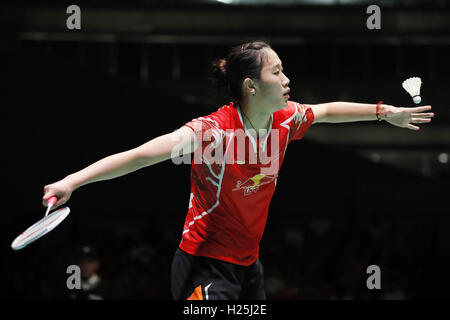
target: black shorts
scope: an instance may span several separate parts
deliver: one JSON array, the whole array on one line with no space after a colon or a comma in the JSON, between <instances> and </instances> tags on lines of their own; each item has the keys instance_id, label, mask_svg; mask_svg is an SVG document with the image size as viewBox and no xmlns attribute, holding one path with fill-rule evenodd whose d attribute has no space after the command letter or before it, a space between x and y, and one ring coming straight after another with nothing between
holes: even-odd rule
<instances>
[{"instance_id":1,"label":"black shorts","mask_svg":"<svg viewBox=\"0 0 450 320\"><path fill-rule=\"evenodd\" d=\"M264 281L263 267L259 259L253 264L249 266L242 266L215 259L204 257L191 255L178 248L174 256L171 269L171 290L173 298L179 300L265 300Z\"/></svg>"}]
</instances>

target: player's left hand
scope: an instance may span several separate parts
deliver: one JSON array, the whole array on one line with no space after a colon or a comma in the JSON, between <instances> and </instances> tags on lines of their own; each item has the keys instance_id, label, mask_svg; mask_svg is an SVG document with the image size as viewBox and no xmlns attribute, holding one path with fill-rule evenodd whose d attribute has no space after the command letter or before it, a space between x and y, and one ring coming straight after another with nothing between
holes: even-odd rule
<instances>
[{"instance_id":1,"label":"player's left hand","mask_svg":"<svg viewBox=\"0 0 450 320\"><path fill-rule=\"evenodd\" d=\"M421 124L430 123L434 113L426 112L433 108L429 105L426 106L418 107L398 107L390 106L385 109L385 114L383 119L393 125L403 128L407 128L416 131L421 129L417 126L412 124Z\"/></svg>"}]
</instances>

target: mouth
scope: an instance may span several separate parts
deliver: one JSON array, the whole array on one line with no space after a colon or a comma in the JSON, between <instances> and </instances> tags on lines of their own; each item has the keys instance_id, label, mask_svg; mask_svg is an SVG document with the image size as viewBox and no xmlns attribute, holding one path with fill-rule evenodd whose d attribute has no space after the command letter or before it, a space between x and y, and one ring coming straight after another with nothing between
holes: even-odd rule
<instances>
[{"instance_id":1,"label":"mouth","mask_svg":"<svg viewBox=\"0 0 450 320\"><path fill-rule=\"evenodd\" d=\"M290 93L290 89L288 89L283 95L284 98L289 99L290 98L289 91Z\"/></svg>"}]
</instances>

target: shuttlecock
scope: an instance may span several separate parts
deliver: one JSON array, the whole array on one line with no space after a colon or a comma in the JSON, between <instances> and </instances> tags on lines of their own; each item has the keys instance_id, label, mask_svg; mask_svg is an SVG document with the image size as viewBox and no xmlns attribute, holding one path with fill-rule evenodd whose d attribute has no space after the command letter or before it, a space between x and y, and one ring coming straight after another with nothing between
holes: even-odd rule
<instances>
[{"instance_id":1,"label":"shuttlecock","mask_svg":"<svg viewBox=\"0 0 450 320\"><path fill-rule=\"evenodd\" d=\"M410 94L413 99L414 103L419 104L421 101L420 90L422 82L420 78L418 77L413 77L406 79L402 84L403 88Z\"/></svg>"}]
</instances>

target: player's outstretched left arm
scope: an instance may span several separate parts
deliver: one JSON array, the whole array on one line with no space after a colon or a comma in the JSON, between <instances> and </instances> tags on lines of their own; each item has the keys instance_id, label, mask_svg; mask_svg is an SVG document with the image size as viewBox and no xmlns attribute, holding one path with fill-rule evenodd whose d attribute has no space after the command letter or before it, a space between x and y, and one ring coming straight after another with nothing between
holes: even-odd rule
<instances>
[{"instance_id":1,"label":"player's outstretched left arm","mask_svg":"<svg viewBox=\"0 0 450 320\"><path fill-rule=\"evenodd\" d=\"M331 123L338 123L377 120L377 104L367 104L348 102L331 102L314 105L305 105L311 108L314 114L314 123L326 122ZM430 105L418 107L397 107L385 104L379 104L378 113L379 118L386 121L392 125L413 130L419 130L421 127L414 125L429 123L434 115L432 112L426 112L432 109Z\"/></svg>"}]
</instances>

